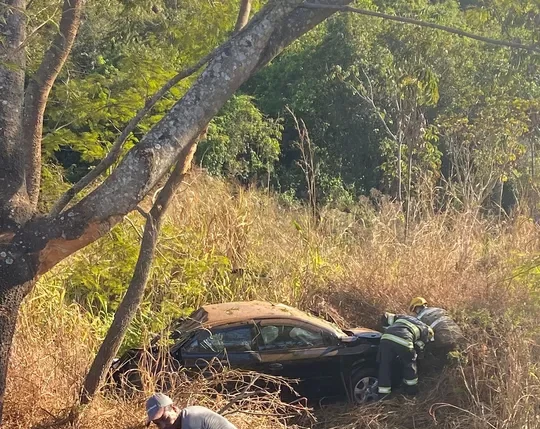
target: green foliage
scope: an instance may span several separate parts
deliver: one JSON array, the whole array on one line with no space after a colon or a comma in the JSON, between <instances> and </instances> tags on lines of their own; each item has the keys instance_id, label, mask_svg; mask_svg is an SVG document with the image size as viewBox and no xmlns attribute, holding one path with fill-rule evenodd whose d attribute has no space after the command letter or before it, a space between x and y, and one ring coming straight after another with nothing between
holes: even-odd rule
<instances>
[{"instance_id":1,"label":"green foliage","mask_svg":"<svg viewBox=\"0 0 540 429\"><path fill-rule=\"evenodd\" d=\"M493 163L487 154L495 155L497 165L505 165L505 170L497 175L510 178L519 175L515 168L526 154L523 147L527 134L540 132L531 122L535 110L520 108L540 98L539 56L523 51L496 47L429 28L410 26L353 14L343 14L329 20L310 35L303 38L252 81L249 87L263 111L277 116L287 104L305 121L318 148L319 161L325 166L325 174L340 178L348 186L354 185L355 192L366 194L371 187L390 191L397 174L397 145L382 124L382 120L396 136L413 111L423 113L427 122L426 126L409 121L414 127L404 132L423 134L410 155L414 158L413 186L428 173L431 187L441 178L453 180L451 155L447 138L446 118L460 118L475 126L474 137L458 126L454 129L458 145L472 137L475 149L470 153L479 172L493 170ZM529 1L517 4L493 0L466 3L449 0L440 2L421 1L363 2L363 7L451 26L495 38L506 39L518 38L524 43L534 43L539 37L534 24L539 13L538 4ZM283 144L282 168L278 169L281 188L301 186L290 158L298 157L286 139ZM402 149L402 173L407 174L408 150ZM372 97L374 106L362 99L359 95ZM291 125L287 123L284 135L288 136Z\"/></svg>"},{"instance_id":2,"label":"green foliage","mask_svg":"<svg viewBox=\"0 0 540 429\"><path fill-rule=\"evenodd\" d=\"M304 200L307 195L305 180L297 162L300 158L293 123L283 109L288 105L306 124L315 148L319 202L333 202L368 194L372 188L395 194L398 146L382 122L394 133L420 134L411 151L403 140L401 172L408 175L408 156L413 158L413 188L423 186L427 175L430 187L453 178L452 151L449 139L469 145L479 176L494 169L489 157L496 152L498 176L522 183L529 177L524 140L539 131L532 122L535 101L540 100L539 56L523 51L495 47L433 29L411 26L354 14L336 15L297 41L242 88L242 94L229 101L210 125L207 141L201 142L196 158L210 173L249 183L262 184ZM91 1L72 56L54 90L46 113L43 151L46 159L66 167L65 180L74 181L104 157L121 130L152 94L180 69L196 62L200 57L229 36L237 15L238 1L229 0L217 2L154 0ZM516 4L501 0L469 1L364 1L357 5L365 8L422 19L501 39L516 39L533 44L538 40L537 24L538 6L533 0ZM136 144L190 86L194 77L173 88L128 138L125 150ZM34 25L57 18L59 2L35 1L28 18ZM52 25L43 26L29 49L31 71L57 29ZM411 119L415 115L425 117L426 125ZM372 96L372 105L358 96Z\"/></svg>"},{"instance_id":3,"label":"green foliage","mask_svg":"<svg viewBox=\"0 0 540 429\"><path fill-rule=\"evenodd\" d=\"M180 70L191 66L228 36L234 25L237 12L237 2L232 0L217 2L185 1L108 0L104 2L91 1L86 10L86 18L82 26L70 60L52 92L45 119L45 137L43 143L43 151L46 159L56 158L68 168L72 152L79 156L78 164L86 168L102 159L124 126L144 104L147 99ZM186 91L193 81L193 77L183 81L170 91L152 110L128 139L125 150L137 143L142 137ZM68 177L73 181L79 177Z\"/></svg>"},{"instance_id":4,"label":"green foliage","mask_svg":"<svg viewBox=\"0 0 540 429\"><path fill-rule=\"evenodd\" d=\"M197 157L201 165L207 169L211 174L235 178L245 183L258 179L263 183L272 172L280 154L280 143L282 128L280 120L275 120L265 117L255 105L252 97L242 95L234 97L228 101L221 111L211 123L208 130L207 138L198 145Z\"/></svg>"}]
</instances>

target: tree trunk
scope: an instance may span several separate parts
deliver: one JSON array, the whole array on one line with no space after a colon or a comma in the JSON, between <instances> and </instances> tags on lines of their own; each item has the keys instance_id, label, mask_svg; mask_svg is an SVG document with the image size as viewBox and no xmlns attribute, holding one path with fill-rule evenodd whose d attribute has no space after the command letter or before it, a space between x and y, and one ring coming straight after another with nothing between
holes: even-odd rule
<instances>
[{"instance_id":1,"label":"tree trunk","mask_svg":"<svg viewBox=\"0 0 540 429\"><path fill-rule=\"evenodd\" d=\"M22 138L24 142L25 152L26 186L31 206L35 210L39 198L41 175L41 149L43 122L44 115L49 95L55 81L70 53L80 25L84 0L64 0L61 20L59 24L59 31L54 38L50 47L45 54L39 68L31 78L25 92L24 103Z\"/></svg>"},{"instance_id":2,"label":"tree trunk","mask_svg":"<svg viewBox=\"0 0 540 429\"><path fill-rule=\"evenodd\" d=\"M17 287L4 288L0 280L0 422L1 422L3 410L5 389L6 389L7 372L11 351L11 347L17 321L17 315L22 301L26 295L34 286L36 280L33 280Z\"/></svg>"},{"instance_id":3,"label":"tree trunk","mask_svg":"<svg viewBox=\"0 0 540 429\"><path fill-rule=\"evenodd\" d=\"M24 149L21 139L21 123L23 107L25 71L26 65L26 55L24 49L19 49L25 38L26 29L25 0L7 0L6 5L0 8L0 236L4 232L17 230L17 226L25 223L32 215L26 188L24 157ZM3 65L11 64L10 68Z\"/></svg>"},{"instance_id":4,"label":"tree trunk","mask_svg":"<svg viewBox=\"0 0 540 429\"><path fill-rule=\"evenodd\" d=\"M402 149L401 138L398 138L397 145L398 143L397 158L397 176L398 186L397 195L399 203L403 202L402 195ZM398 130L398 135L400 135L400 133ZM400 209L401 211L401 206Z\"/></svg>"},{"instance_id":5,"label":"tree trunk","mask_svg":"<svg viewBox=\"0 0 540 429\"><path fill-rule=\"evenodd\" d=\"M164 187L160 190L151 210L146 216L146 222L139 255L130 284L115 314L113 321L84 381L80 397L81 404L88 404L99 390L109 368L120 347L128 327L135 316L144 296L144 292L149 276L156 249L159 234L165 213L169 207L173 197L189 168L199 139L203 138L206 130L196 139L195 139L187 150L183 152L174 170L171 174Z\"/></svg>"},{"instance_id":6,"label":"tree trunk","mask_svg":"<svg viewBox=\"0 0 540 429\"><path fill-rule=\"evenodd\" d=\"M499 210L498 213L498 219L499 223L501 222L503 213L503 205L504 187L504 183L502 179L500 181L500 187L498 199Z\"/></svg>"}]
</instances>

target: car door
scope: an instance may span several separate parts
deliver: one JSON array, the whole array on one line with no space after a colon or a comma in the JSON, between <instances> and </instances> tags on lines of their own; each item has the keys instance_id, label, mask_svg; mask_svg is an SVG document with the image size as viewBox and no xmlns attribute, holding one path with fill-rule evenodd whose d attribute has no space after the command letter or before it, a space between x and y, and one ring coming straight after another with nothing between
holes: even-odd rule
<instances>
[{"instance_id":1,"label":"car door","mask_svg":"<svg viewBox=\"0 0 540 429\"><path fill-rule=\"evenodd\" d=\"M260 372L301 380L300 384L294 386L300 395L315 398L320 398L338 395L343 393L340 358L338 354L338 339L331 333L317 326L297 320L281 319L274 320L262 320L256 321L256 336L260 357Z\"/></svg>"},{"instance_id":2,"label":"car door","mask_svg":"<svg viewBox=\"0 0 540 429\"><path fill-rule=\"evenodd\" d=\"M254 327L253 323L244 323L240 324L220 326L210 329L200 329L180 350L182 364L188 369L197 370L201 370L207 367L211 362L215 365L222 365L240 369L253 370L257 368L260 361L257 349L257 344L254 338Z\"/></svg>"}]
</instances>

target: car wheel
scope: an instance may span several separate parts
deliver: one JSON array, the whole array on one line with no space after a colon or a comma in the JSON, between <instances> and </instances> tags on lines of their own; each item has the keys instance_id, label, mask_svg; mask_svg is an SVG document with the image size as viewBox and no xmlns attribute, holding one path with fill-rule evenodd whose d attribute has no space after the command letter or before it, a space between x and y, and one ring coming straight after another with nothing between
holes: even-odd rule
<instances>
[{"instance_id":1,"label":"car wheel","mask_svg":"<svg viewBox=\"0 0 540 429\"><path fill-rule=\"evenodd\" d=\"M378 400L378 382L377 371L374 369L362 369L354 372L351 378L351 397L354 403L359 404L363 404L376 401Z\"/></svg>"}]
</instances>

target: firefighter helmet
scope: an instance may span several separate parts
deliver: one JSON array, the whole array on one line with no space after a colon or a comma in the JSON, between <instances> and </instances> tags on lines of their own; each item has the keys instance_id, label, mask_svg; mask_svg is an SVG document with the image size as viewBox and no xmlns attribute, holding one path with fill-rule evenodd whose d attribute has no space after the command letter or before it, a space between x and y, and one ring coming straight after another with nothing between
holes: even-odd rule
<instances>
[{"instance_id":1,"label":"firefighter helmet","mask_svg":"<svg viewBox=\"0 0 540 429\"><path fill-rule=\"evenodd\" d=\"M414 311L416 307L423 306L428 304L426 299L422 297L416 297L412 299L409 305L409 308L412 313Z\"/></svg>"}]
</instances>

